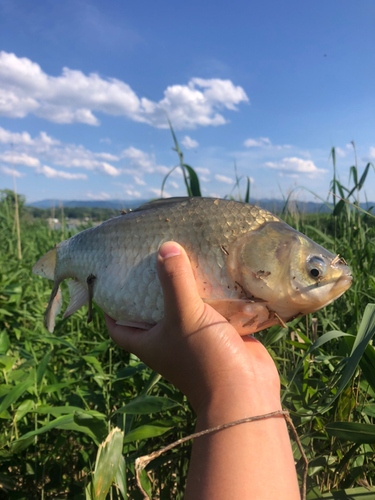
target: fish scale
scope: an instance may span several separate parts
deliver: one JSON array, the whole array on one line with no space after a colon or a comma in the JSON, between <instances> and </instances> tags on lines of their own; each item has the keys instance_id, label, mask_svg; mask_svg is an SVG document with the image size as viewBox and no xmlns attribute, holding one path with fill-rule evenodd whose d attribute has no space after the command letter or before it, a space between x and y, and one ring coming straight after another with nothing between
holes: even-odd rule
<instances>
[{"instance_id":1,"label":"fish scale","mask_svg":"<svg viewBox=\"0 0 375 500\"><path fill-rule=\"evenodd\" d=\"M74 278L74 283L70 284L71 300L65 316L70 315L82 305L84 300L94 300L105 312L121 323L134 323L145 326L155 324L163 317L164 309L162 290L157 276L156 263L158 249L162 243L171 240L178 242L184 247L190 259L201 297L220 311L233 311L225 317L231 321L231 315L249 322L249 318L256 318L256 329L268 321L274 324L278 321L272 314L280 309L286 319L299 311L295 303L285 314L282 308L276 309L262 295L264 289L270 288L271 272L266 276L257 272L269 270L260 268L274 265L270 255L268 260L263 249L273 237L277 246L279 236L293 246L300 237L304 245L312 245L326 253L331 258L331 254L288 226L274 215L255 206L230 200L207 198L178 198L148 203L133 212L113 218L96 227L84 231L61 243L35 264L33 271L54 280L55 284L46 314L48 326L52 329L51 308L54 316L60 304L53 304L59 283L65 278ZM246 267L241 263L243 248L253 253L254 265L258 265L252 274L246 275ZM86 281L90 274L94 276L92 298ZM250 305L251 296L258 300L258 305ZM247 279L252 280L253 285L247 286ZM252 238L253 244L247 245L248 238ZM264 236L269 231L271 236ZM283 269L287 264L281 263Z\"/></svg>"}]
</instances>

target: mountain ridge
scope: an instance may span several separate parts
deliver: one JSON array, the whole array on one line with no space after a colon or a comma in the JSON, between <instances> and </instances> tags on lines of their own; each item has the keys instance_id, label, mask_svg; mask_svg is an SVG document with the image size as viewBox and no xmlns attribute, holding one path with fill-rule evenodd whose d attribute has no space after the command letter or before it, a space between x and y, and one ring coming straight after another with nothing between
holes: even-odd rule
<instances>
[{"instance_id":1,"label":"mountain ridge","mask_svg":"<svg viewBox=\"0 0 375 500\"><path fill-rule=\"evenodd\" d=\"M49 209L54 207L58 208L61 204L65 207L78 207L107 208L116 210L127 209L134 209L138 207L142 204L150 201L149 199L131 200L122 200L118 199L108 200L64 200L47 199L25 204L29 206L38 208ZM299 201L294 200L289 202L289 206L304 212L310 213L319 212L330 212L331 210L323 203ZM285 201L278 199L269 199L265 198L260 200L251 199L250 203L273 212L279 212L285 207ZM375 202L360 203L360 207L365 210L369 210L371 207L375 206Z\"/></svg>"}]
</instances>

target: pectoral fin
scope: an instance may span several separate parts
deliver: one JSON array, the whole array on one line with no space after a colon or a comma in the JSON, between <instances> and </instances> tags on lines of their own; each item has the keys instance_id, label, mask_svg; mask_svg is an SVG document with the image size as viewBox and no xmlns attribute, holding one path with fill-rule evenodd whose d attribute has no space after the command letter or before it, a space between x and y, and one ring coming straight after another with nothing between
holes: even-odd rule
<instances>
[{"instance_id":1,"label":"pectoral fin","mask_svg":"<svg viewBox=\"0 0 375 500\"><path fill-rule=\"evenodd\" d=\"M64 313L63 318L67 318L79 309L88 302L89 297L87 288L84 287L76 278L67 282L69 288L70 300L68 307Z\"/></svg>"},{"instance_id":2,"label":"pectoral fin","mask_svg":"<svg viewBox=\"0 0 375 500\"><path fill-rule=\"evenodd\" d=\"M249 335L274 325L278 323L278 319L271 315L266 302L241 299L203 299L205 303L206 303L212 307L218 312L234 327L241 336Z\"/></svg>"}]
</instances>

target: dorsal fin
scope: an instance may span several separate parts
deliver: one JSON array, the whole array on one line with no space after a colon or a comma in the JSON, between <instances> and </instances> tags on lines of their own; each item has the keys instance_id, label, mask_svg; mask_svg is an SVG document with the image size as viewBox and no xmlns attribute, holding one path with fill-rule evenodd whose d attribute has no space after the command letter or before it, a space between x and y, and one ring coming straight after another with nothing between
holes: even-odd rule
<instances>
[{"instance_id":1,"label":"dorsal fin","mask_svg":"<svg viewBox=\"0 0 375 500\"><path fill-rule=\"evenodd\" d=\"M190 197L173 197L169 198L163 198L150 201L143 204L141 206L131 212L134 212L146 210L154 208L161 208L173 205L174 204L180 203L186 201L184 202L189 202L193 199Z\"/></svg>"}]
</instances>

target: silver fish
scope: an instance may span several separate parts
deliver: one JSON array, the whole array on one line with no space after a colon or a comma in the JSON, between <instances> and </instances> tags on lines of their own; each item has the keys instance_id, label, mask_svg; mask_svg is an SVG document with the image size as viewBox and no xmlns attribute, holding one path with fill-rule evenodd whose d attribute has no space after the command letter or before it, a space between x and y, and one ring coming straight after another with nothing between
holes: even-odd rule
<instances>
[{"instance_id":1,"label":"silver fish","mask_svg":"<svg viewBox=\"0 0 375 500\"><path fill-rule=\"evenodd\" d=\"M344 260L335 256L267 211L253 205L227 200L208 198L170 198L144 204L137 210L111 219L96 227L85 230L64 241L42 257L33 267L33 272L55 281L45 316L47 329L52 332L55 325L55 318L62 308L62 297L59 285L63 280L69 278L70 303L63 317L68 317L89 301L89 319L91 319L91 299L119 324L148 329L163 318L163 296L156 269L157 251L162 243L173 239L184 247L190 259L202 299L218 311L244 336L276 324L282 325L298 316L317 311L339 297L350 287L352 280L349 269Z\"/></svg>"}]
</instances>

